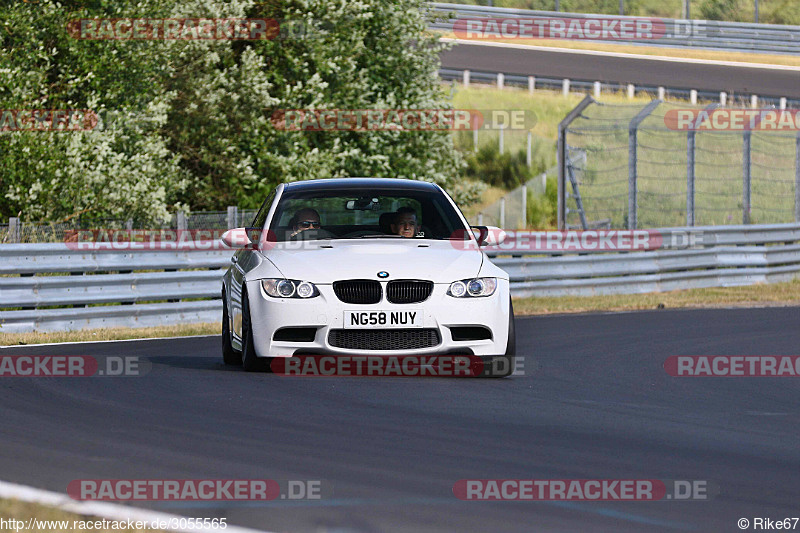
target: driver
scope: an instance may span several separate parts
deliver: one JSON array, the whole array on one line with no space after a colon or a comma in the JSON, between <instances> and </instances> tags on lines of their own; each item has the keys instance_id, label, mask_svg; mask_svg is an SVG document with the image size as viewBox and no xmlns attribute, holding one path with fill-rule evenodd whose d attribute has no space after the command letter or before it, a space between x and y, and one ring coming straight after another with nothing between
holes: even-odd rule
<instances>
[{"instance_id":1,"label":"driver","mask_svg":"<svg viewBox=\"0 0 800 533\"><path fill-rule=\"evenodd\" d=\"M308 208L302 208L295 213L291 220L292 232L289 236L293 237L305 230L312 229L321 229L320 215L316 210Z\"/></svg>"},{"instance_id":2,"label":"driver","mask_svg":"<svg viewBox=\"0 0 800 533\"><path fill-rule=\"evenodd\" d=\"M416 235L418 227L417 219L415 210L410 207L401 207L395 214L395 215L390 226L393 233L406 238L412 238Z\"/></svg>"}]
</instances>

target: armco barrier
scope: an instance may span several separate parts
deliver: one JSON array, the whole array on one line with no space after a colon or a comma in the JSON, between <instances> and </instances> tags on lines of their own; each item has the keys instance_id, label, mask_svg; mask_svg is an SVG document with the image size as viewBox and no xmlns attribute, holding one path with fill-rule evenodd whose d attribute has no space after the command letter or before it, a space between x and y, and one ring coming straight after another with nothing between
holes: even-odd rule
<instances>
[{"instance_id":1,"label":"armco barrier","mask_svg":"<svg viewBox=\"0 0 800 533\"><path fill-rule=\"evenodd\" d=\"M800 52L800 26L796 26L699 20L661 19L667 30L666 34L657 39L614 39L618 43L646 44L650 46L661 46L733 51L748 51L793 54ZM455 14L455 17L445 22L433 22L431 28L452 31L456 19L502 18L537 18L544 17L564 19L589 19L634 20L638 17L627 17L615 15L599 15L527 10L447 3L432 2L428 4L437 16Z\"/></svg>"},{"instance_id":2,"label":"armco barrier","mask_svg":"<svg viewBox=\"0 0 800 533\"><path fill-rule=\"evenodd\" d=\"M221 315L220 293L223 270L230 264L231 251L186 249L165 251L73 251L62 244L12 244L0 247L0 332L19 332L111 327L140 327L185 323L218 322ZM659 231L668 247L672 244L671 236L694 236L696 246L685 249L665 248L649 251L621 252L546 252L522 249L518 246L486 248L491 260L509 273L513 296L549 296L642 293L681 289L741 285L789 280L800 274L800 224L666 228Z\"/></svg>"}]
</instances>

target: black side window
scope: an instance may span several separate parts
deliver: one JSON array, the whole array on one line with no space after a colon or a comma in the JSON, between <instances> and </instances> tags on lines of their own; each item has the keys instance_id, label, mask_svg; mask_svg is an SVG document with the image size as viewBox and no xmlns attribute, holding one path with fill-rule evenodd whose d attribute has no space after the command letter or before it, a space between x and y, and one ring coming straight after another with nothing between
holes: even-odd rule
<instances>
[{"instance_id":1,"label":"black side window","mask_svg":"<svg viewBox=\"0 0 800 533\"><path fill-rule=\"evenodd\" d=\"M275 197L276 189L273 190L264 202L255 217L252 223L251 227L263 229L264 225L272 203Z\"/></svg>"}]
</instances>

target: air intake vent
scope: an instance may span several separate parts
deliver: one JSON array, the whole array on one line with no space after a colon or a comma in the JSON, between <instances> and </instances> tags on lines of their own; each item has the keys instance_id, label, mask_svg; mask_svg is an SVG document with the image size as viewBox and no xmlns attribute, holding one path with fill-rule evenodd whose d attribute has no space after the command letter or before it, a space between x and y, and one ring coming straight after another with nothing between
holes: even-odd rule
<instances>
[{"instance_id":1,"label":"air intake vent","mask_svg":"<svg viewBox=\"0 0 800 533\"><path fill-rule=\"evenodd\" d=\"M352 304L374 304L380 302L382 293L380 283L373 280L347 280L343 281L338 281L333 283L333 288L336 295L341 302Z\"/></svg>"},{"instance_id":2,"label":"air intake vent","mask_svg":"<svg viewBox=\"0 0 800 533\"><path fill-rule=\"evenodd\" d=\"M429 297L433 289L433 282L429 281L415 280L396 280L387 283L387 300L392 303L399 304L410 304L422 302Z\"/></svg>"},{"instance_id":3,"label":"air intake vent","mask_svg":"<svg viewBox=\"0 0 800 533\"><path fill-rule=\"evenodd\" d=\"M329 332L329 345L339 348L355 350L409 350L436 347L440 342L438 330L433 328L420 328L418 329L334 329Z\"/></svg>"}]
</instances>

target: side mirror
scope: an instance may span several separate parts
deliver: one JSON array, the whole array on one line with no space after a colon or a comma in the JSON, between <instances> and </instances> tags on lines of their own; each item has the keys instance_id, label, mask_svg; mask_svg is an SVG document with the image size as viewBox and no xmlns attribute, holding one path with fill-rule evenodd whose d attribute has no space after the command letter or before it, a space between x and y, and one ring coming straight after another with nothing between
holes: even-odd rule
<instances>
[{"instance_id":1,"label":"side mirror","mask_svg":"<svg viewBox=\"0 0 800 533\"><path fill-rule=\"evenodd\" d=\"M472 230L477 230L476 238L478 242L479 246L496 246L502 244L505 240L507 236L506 231L494 226L471 226Z\"/></svg>"},{"instance_id":2,"label":"side mirror","mask_svg":"<svg viewBox=\"0 0 800 533\"><path fill-rule=\"evenodd\" d=\"M245 248L252 243L248 235L247 228L241 227L228 230L220 237L223 244L230 248L237 249Z\"/></svg>"}]
</instances>

